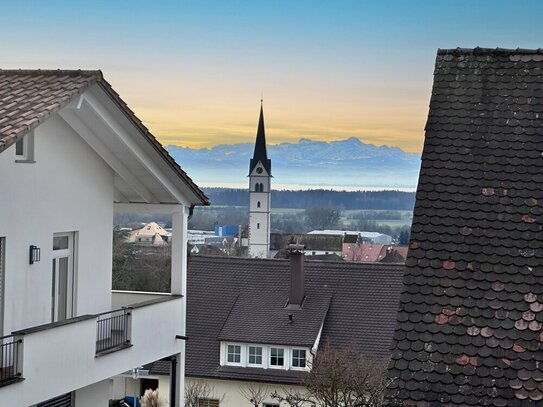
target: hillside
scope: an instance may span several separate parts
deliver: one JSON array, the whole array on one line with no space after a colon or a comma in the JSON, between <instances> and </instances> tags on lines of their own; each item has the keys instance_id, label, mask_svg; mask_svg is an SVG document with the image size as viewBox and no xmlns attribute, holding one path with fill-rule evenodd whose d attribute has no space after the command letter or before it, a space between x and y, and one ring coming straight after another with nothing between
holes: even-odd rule
<instances>
[{"instance_id":1,"label":"hillside","mask_svg":"<svg viewBox=\"0 0 543 407\"><path fill-rule=\"evenodd\" d=\"M359 209L394 210L403 210L412 211L415 203L415 192L389 191L344 191L322 190L284 191L274 191L272 193L272 208L306 209L315 206L337 206L346 210ZM248 194L247 189L204 188L204 191L209 198L212 206L248 206Z\"/></svg>"}]
</instances>

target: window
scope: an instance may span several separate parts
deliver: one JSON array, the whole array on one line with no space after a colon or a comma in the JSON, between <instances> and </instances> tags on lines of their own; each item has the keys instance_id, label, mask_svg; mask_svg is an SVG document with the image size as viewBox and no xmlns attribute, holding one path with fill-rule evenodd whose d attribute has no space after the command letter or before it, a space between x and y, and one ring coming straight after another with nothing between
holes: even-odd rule
<instances>
[{"instance_id":1,"label":"window","mask_svg":"<svg viewBox=\"0 0 543 407\"><path fill-rule=\"evenodd\" d=\"M306 351L302 349L293 349L292 352L292 365L293 367L304 368L306 367Z\"/></svg>"},{"instance_id":2,"label":"window","mask_svg":"<svg viewBox=\"0 0 543 407\"><path fill-rule=\"evenodd\" d=\"M279 407L279 404L267 403L263 403L263 407Z\"/></svg>"},{"instance_id":3,"label":"window","mask_svg":"<svg viewBox=\"0 0 543 407\"><path fill-rule=\"evenodd\" d=\"M248 364L255 365L262 365L262 347L253 346L249 346L248 356Z\"/></svg>"},{"instance_id":4,"label":"window","mask_svg":"<svg viewBox=\"0 0 543 407\"><path fill-rule=\"evenodd\" d=\"M22 138L16 141L15 148L15 154L16 162L34 162L34 134L32 130Z\"/></svg>"},{"instance_id":5,"label":"window","mask_svg":"<svg viewBox=\"0 0 543 407\"><path fill-rule=\"evenodd\" d=\"M201 407L219 407L219 400L215 399L199 398L198 401L198 406Z\"/></svg>"},{"instance_id":6,"label":"window","mask_svg":"<svg viewBox=\"0 0 543 407\"><path fill-rule=\"evenodd\" d=\"M259 200L257 203L257 208L260 208L261 207L261 203Z\"/></svg>"},{"instance_id":7,"label":"window","mask_svg":"<svg viewBox=\"0 0 543 407\"><path fill-rule=\"evenodd\" d=\"M270 365L273 366L284 366L284 350L283 348L279 348L271 347L270 350Z\"/></svg>"},{"instance_id":8,"label":"window","mask_svg":"<svg viewBox=\"0 0 543 407\"><path fill-rule=\"evenodd\" d=\"M239 345L228 345L227 348L227 361L228 363L239 364L241 363L241 346Z\"/></svg>"},{"instance_id":9,"label":"window","mask_svg":"<svg viewBox=\"0 0 543 407\"><path fill-rule=\"evenodd\" d=\"M260 229L260 223L257 223L257 229Z\"/></svg>"}]
</instances>

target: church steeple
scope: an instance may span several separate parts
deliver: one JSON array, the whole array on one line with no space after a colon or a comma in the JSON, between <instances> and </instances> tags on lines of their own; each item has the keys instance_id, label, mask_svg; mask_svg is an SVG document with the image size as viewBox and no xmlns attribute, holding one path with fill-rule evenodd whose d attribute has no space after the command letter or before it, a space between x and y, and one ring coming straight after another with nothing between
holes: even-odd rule
<instances>
[{"instance_id":1,"label":"church steeple","mask_svg":"<svg viewBox=\"0 0 543 407\"><path fill-rule=\"evenodd\" d=\"M261 102L261 107L256 139L253 157L250 161L249 175L250 175L260 160L261 164L270 176L271 174L271 160L268 159L267 154L264 119L262 99Z\"/></svg>"},{"instance_id":2,"label":"church steeple","mask_svg":"<svg viewBox=\"0 0 543 407\"><path fill-rule=\"evenodd\" d=\"M253 157L250 161L249 182L249 228L248 251L250 257L256 257L265 258L269 256L270 238L270 219L271 197L271 161L267 156L263 109L261 100L261 107L257 133Z\"/></svg>"}]
</instances>

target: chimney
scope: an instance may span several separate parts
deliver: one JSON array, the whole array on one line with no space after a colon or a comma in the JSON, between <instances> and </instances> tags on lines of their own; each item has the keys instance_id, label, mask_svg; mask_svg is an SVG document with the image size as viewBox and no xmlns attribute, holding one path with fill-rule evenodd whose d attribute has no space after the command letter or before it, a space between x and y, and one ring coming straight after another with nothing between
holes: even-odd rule
<instances>
[{"instance_id":1,"label":"chimney","mask_svg":"<svg viewBox=\"0 0 543 407\"><path fill-rule=\"evenodd\" d=\"M304 255L305 245L297 244L289 244L287 248L288 248L290 255L290 283L288 303L288 308L297 308L301 307L304 297Z\"/></svg>"}]
</instances>

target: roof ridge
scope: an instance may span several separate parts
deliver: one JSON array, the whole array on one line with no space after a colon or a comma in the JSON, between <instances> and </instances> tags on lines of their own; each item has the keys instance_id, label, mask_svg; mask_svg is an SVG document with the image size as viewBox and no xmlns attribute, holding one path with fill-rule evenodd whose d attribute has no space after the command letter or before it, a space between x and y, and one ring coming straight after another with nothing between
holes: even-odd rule
<instances>
[{"instance_id":1,"label":"roof ridge","mask_svg":"<svg viewBox=\"0 0 543 407\"><path fill-rule=\"evenodd\" d=\"M543 48L531 49L520 48L512 49L495 47L497 48L488 48L480 47L470 48L466 48L456 47L458 48L447 49L443 49L439 48L437 52L438 55L451 54L492 54L496 55L515 54L543 54Z\"/></svg>"},{"instance_id":2,"label":"roof ridge","mask_svg":"<svg viewBox=\"0 0 543 407\"><path fill-rule=\"evenodd\" d=\"M67 69L0 69L0 74L10 74L41 75L45 74L70 75L87 75L91 76L94 75L98 75L101 79L103 76L102 71L98 69L98 70L72 69L73 70Z\"/></svg>"}]
</instances>

